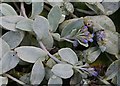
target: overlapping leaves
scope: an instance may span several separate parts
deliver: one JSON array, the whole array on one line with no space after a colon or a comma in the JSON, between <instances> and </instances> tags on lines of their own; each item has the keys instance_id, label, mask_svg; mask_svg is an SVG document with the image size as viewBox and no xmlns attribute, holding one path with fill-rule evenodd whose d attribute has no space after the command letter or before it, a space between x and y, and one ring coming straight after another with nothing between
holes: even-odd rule
<instances>
[{"instance_id":1,"label":"overlapping leaves","mask_svg":"<svg viewBox=\"0 0 120 86\"><path fill-rule=\"evenodd\" d=\"M41 16L37 16L34 21L33 24L33 30L36 34L39 41L42 41L44 45L48 48L51 48L53 45L53 39L51 33L49 31L50 28L48 20L44 17Z\"/></svg>"}]
</instances>

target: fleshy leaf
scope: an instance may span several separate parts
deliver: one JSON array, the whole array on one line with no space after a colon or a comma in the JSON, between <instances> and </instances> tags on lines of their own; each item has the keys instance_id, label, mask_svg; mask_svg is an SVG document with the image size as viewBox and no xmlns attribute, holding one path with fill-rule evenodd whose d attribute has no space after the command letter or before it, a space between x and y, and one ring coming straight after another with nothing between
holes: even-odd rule
<instances>
[{"instance_id":1,"label":"fleshy leaf","mask_svg":"<svg viewBox=\"0 0 120 86\"><path fill-rule=\"evenodd\" d=\"M114 2L105 2L108 0L104 0L101 4L102 4L105 10L105 14L107 15L111 15L112 14L118 10L120 6L119 5L119 1L117 2L118 1Z\"/></svg>"},{"instance_id":2,"label":"fleshy leaf","mask_svg":"<svg viewBox=\"0 0 120 86\"><path fill-rule=\"evenodd\" d=\"M118 70L117 79L117 84L119 85L120 84L119 80L120 82L120 69ZM120 67L120 63L118 66Z\"/></svg>"},{"instance_id":3,"label":"fleshy leaf","mask_svg":"<svg viewBox=\"0 0 120 86\"><path fill-rule=\"evenodd\" d=\"M99 48L95 47L91 47L91 48L86 49L88 50L83 51L84 58L85 58L91 63L95 61L101 53L101 50Z\"/></svg>"},{"instance_id":4,"label":"fleshy leaf","mask_svg":"<svg viewBox=\"0 0 120 86\"><path fill-rule=\"evenodd\" d=\"M24 18L25 17L19 16L2 16L4 17L0 17L0 20L3 20L1 21L0 22L0 26L1 26L6 29L9 30L16 31L16 23Z\"/></svg>"},{"instance_id":5,"label":"fleshy leaf","mask_svg":"<svg viewBox=\"0 0 120 86\"><path fill-rule=\"evenodd\" d=\"M33 20L29 19L25 19L27 18L20 20L22 21L17 22L16 27L18 29L25 31L31 31L29 32L33 31Z\"/></svg>"},{"instance_id":6,"label":"fleshy leaf","mask_svg":"<svg viewBox=\"0 0 120 86\"><path fill-rule=\"evenodd\" d=\"M23 39L24 37L24 33L20 31L18 32L19 31L13 32L15 31L10 31L6 33L2 36L2 39L7 42L7 44L11 47L9 48L13 49L19 45Z\"/></svg>"},{"instance_id":7,"label":"fleshy leaf","mask_svg":"<svg viewBox=\"0 0 120 86\"><path fill-rule=\"evenodd\" d=\"M68 64L57 64L55 65L54 65L51 71L57 76L58 76L65 79L70 78L73 74L73 72L72 65Z\"/></svg>"},{"instance_id":8,"label":"fleshy leaf","mask_svg":"<svg viewBox=\"0 0 120 86\"><path fill-rule=\"evenodd\" d=\"M19 59L17 55L16 56L16 52L15 52L12 51L8 52L1 58L0 63L1 67L0 65L0 74L2 74L12 69L19 63Z\"/></svg>"},{"instance_id":9,"label":"fleshy leaf","mask_svg":"<svg viewBox=\"0 0 120 86\"><path fill-rule=\"evenodd\" d=\"M48 20L51 27L50 29L53 33L54 32L57 30L60 20L62 16L62 14L61 10L59 6L54 6L50 11L48 15Z\"/></svg>"},{"instance_id":10,"label":"fleshy leaf","mask_svg":"<svg viewBox=\"0 0 120 86\"><path fill-rule=\"evenodd\" d=\"M105 10L103 6L100 2L90 2L85 4L87 5L87 6L97 14L102 14L100 15L104 14Z\"/></svg>"},{"instance_id":11,"label":"fleshy leaf","mask_svg":"<svg viewBox=\"0 0 120 86\"><path fill-rule=\"evenodd\" d=\"M63 0L55 2L53 1L47 0L51 6L59 6L59 7L63 5Z\"/></svg>"},{"instance_id":12,"label":"fleshy leaf","mask_svg":"<svg viewBox=\"0 0 120 86\"><path fill-rule=\"evenodd\" d=\"M4 40L0 38L0 58L4 57L2 56L4 55L8 52L10 51L10 47Z\"/></svg>"},{"instance_id":13,"label":"fleshy leaf","mask_svg":"<svg viewBox=\"0 0 120 86\"><path fill-rule=\"evenodd\" d=\"M95 31L103 29L108 30L114 31L115 33L116 29L115 26L112 20L108 17L104 15L99 15L101 16L88 16L84 17L87 18L91 20L92 20L92 21L94 24L94 29L93 27L94 31Z\"/></svg>"},{"instance_id":14,"label":"fleshy leaf","mask_svg":"<svg viewBox=\"0 0 120 86\"><path fill-rule=\"evenodd\" d=\"M44 17L40 16L37 16L34 21L33 24L33 29L36 34L37 35L39 40L41 40L45 34L46 35L48 36L49 30L49 26L50 28L48 20Z\"/></svg>"},{"instance_id":15,"label":"fleshy leaf","mask_svg":"<svg viewBox=\"0 0 120 86\"><path fill-rule=\"evenodd\" d=\"M44 78L45 74L45 70L43 65L41 59L38 59L33 66L31 74L30 81L32 85L40 84Z\"/></svg>"},{"instance_id":16,"label":"fleshy leaf","mask_svg":"<svg viewBox=\"0 0 120 86\"><path fill-rule=\"evenodd\" d=\"M108 80L109 80L115 77L120 69L119 64L120 66L120 60L117 60L113 62L108 68L105 74L105 79Z\"/></svg>"},{"instance_id":17,"label":"fleshy leaf","mask_svg":"<svg viewBox=\"0 0 120 86\"><path fill-rule=\"evenodd\" d=\"M63 83L61 78L57 76L53 75L49 80L48 82L48 86L55 85L57 85L62 86L62 82Z\"/></svg>"},{"instance_id":18,"label":"fleshy leaf","mask_svg":"<svg viewBox=\"0 0 120 86\"><path fill-rule=\"evenodd\" d=\"M31 46L20 46L22 47L18 47L14 50L18 53L17 54L21 60L22 59L24 61L31 63L35 63L36 60L37 62L38 57L39 59L40 57L41 61L45 60L45 56L47 55L46 52L45 52L40 48L35 47Z\"/></svg>"},{"instance_id":19,"label":"fleshy leaf","mask_svg":"<svg viewBox=\"0 0 120 86\"><path fill-rule=\"evenodd\" d=\"M1 10L0 8L0 11L2 14L4 16L17 15L17 13L14 9L13 7L8 4L4 3L1 3L0 6Z\"/></svg>"},{"instance_id":20,"label":"fleshy leaf","mask_svg":"<svg viewBox=\"0 0 120 86\"><path fill-rule=\"evenodd\" d=\"M82 17L81 19L79 18L77 19L71 19L66 21L62 23L61 27L63 28L61 34L62 37L64 37L70 34L73 29L79 29L84 26L84 23Z\"/></svg>"},{"instance_id":21,"label":"fleshy leaf","mask_svg":"<svg viewBox=\"0 0 120 86\"><path fill-rule=\"evenodd\" d=\"M78 62L78 58L76 54L72 49L68 48L63 48L58 51L58 52L61 58L65 61L74 65L74 64Z\"/></svg>"},{"instance_id":22,"label":"fleshy leaf","mask_svg":"<svg viewBox=\"0 0 120 86\"><path fill-rule=\"evenodd\" d=\"M118 47L119 47L118 43L119 45L119 34L117 32L113 32L108 30L105 31L106 35L106 45L105 43L106 50L105 51L111 54L116 55L119 53Z\"/></svg>"},{"instance_id":23,"label":"fleshy leaf","mask_svg":"<svg viewBox=\"0 0 120 86\"><path fill-rule=\"evenodd\" d=\"M32 0L32 11L31 18L35 18L35 16L41 13L43 9L44 5L44 4L43 0L39 1L41 2L35 2L39 0Z\"/></svg>"},{"instance_id":24,"label":"fleshy leaf","mask_svg":"<svg viewBox=\"0 0 120 86\"><path fill-rule=\"evenodd\" d=\"M96 2L92 3L94 2L90 3L86 3L86 5L96 13L99 14L110 15L117 11L118 10L120 6L119 5L119 0L114 2L109 2L106 0L102 1L100 4L100 2Z\"/></svg>"},{"instance_id":25,"label":"fleshy leaf","mask_svg":"<svg viewBox=\"0 0 120 86\"><path fill-rule=\"evenodd\" d=\"M38 41L42 41L44 45L48 48L51 48L53 45L53 39L51 33L49 32L49 28L50 28L48 20L44 17L40 16L37 16L34 21L33 24L33 29L37 36L38 40Z\"/></svg>"}]
</instances>

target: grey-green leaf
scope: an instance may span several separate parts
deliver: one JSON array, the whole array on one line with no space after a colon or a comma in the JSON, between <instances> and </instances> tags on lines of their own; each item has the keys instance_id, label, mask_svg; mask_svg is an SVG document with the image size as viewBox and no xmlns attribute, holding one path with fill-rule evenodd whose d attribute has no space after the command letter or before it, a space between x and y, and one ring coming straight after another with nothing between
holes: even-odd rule
<instances>
[{"instance_id":1,"label":"grey-green leaf","mask_svg":"<svg viewBox=\"0 0 120 86\"><path fill-rule=\"evenodd\" d=\"M11 52L7 52L2 58L1 57L0 64L2 68L0 70L0 74L2 74L12 69L19 63L19 59L17 55L16 56L16 52L10 51Z\"/></svg>"},{"instance_id":2,"label":"grey-green leaf","mask_svg":"<svg viewBox=\"0 0 120 86\"><path fill-rule=\"evenodd\" d=\"M97 14L101 15L104 14L105 10L103 6L100 2L89 2L85 4L87 5L87 6Z\"/></svg>"},{"instance_id":3,"label":"grey-green leaf","mask_svg":"<svg viewBox=\"0 0 120 86\"><path fill-rule=\"evenodd\" d=\"M105 44L106 50L105 51L111 54L116 55L119 53L118 46L119 48L119 34L117 32L113 32L108 30L105 31L106 35L106 46Z\"/></svg>"},{"instance_id":4,"label":"grey-green leaf","mask_svg":"<svg viewBox=\"0 0 120 86\"><path fill-rule=\"evenodd\" d=\"M40 84L44 78L45 74L45 70L43 65L41 59L38 59L33 66L31 74L30 81L32 85Z\"/></svg>"},{"instance_id":5,"label":"grey-green leaf","mask_svg":"<svg viewBox=\"0 0 120 86\"><path fill-rule=\"evenodd\" d=\"M65 79L70 78L73 74L73 72L72 65L68 64L57 64L55 65L54 65L51 71L57 76L58 76Z\"/></svg>"},{"instance_id":6,"label":"grey-green leaf","mask_svg":"<svg viewBox=\"0 0 120 86\"><path fill-rule=\"evenodd\" d=\"M120 82L120 69L118 70L117 79L117 84L119 85L120 84L119 80ZM120 67L120 63L118 66Z\"/></svg>"},{"instance_id":7,"label":"grey-green leaf","mask_svg":"<svg viewBox=\"0 0 120 86\"><path fill-rule=\"evenodd\" d=\"M54 43L53 38L51 33L48 33L48 35L44 36L42 40L43 44L45 45L47 49L51 49L53 45L53 41Z\"/></svg>"},{"instance_id":8,"label":"grey-green leaf","mask_svg":"<svg viewBox=\"0 0 120 86\"><path fill-rule=\"evenodd\" d=\"M66 21L62 23L61 27L63 28L61 34L62 37L69 35L73 29L80 29L83 25L84 27L84 22L82 18L77 18L79 19L71 19Z\"/></svg>"},{"instance_id":9,"label":"grey-green leaf","mask_svg":"<svg viewBox=\"0 0 120 86\"><path fill-rule=\"evenodd\" d=\"M5 77L0 76L0 86L4 86L2 85L6 86L8 83L8 79L9 78Z\"/></svg>"},{"instance_id":10,"label":"grey-green leaf","mask_svg":"<svg viewBox=\"0 0 120 86\"><path fill-rule=\"evenodd\" d=\"M24 37L24 33L22 31L18 31L14 32L15 31L10 31L6 33L2 36L2 39L7 42L11 49L13 49L19 45L23 39Z\"/></svg>"},{"instance_id":11,"label":"grey-green leaf","mask_svg":"<svg viewBox=\"0 0 120 86\"><path fill-rule=\"evenodd\" d=\"M86 49L88 50L83 51L84 58L85 58L91 63L95 61L101 53L101 50L99 48L95 47L91 47L91 48Z\"/></svg>"},{"instance_id":12,"label":"grey-green leaf","mask_svg":"<svg viewBox=\"0 0 120 86\"><path fill-rule=\"evenodd\" d=\"M51 26L50 31L55 32L57 30L60 20L62 16L62 12L59 6L54 6L50 11L48 15L48 19L50 26Z\"/></svg>"},{"instance_id":13,"label":"grey-green leaf","mask_svg":"<svg viewBox=\"0 0 120 86\"><path fill-rule=\"evenodd\" d=\"M4 57L2 56L4 55L8 52L10 51L10 47L4 40L0 38L0 58Z\"/></svg>"},{"instance_id":14,"label":"grey-green leaf","mask_svg":"<svg viewBox=\"0 0 120 86\"><path fill-rule=\"evenodd\" d=\"M61 6L63 5L63 0L55 2L53 1L47 0L50 5L52 6L56 6L56 5L60 7Z\"/></svg>"},{"instance_id":15,"label":"grey-green leaf","mask_svg":"<svg viewBox=\"0 0 120 86\"><path fill-rule=\"evenodd\" d=\"M117 60L113 62L108 68L105 74L106 77L104 78L107 80L109 80L115 77L120 69L119 64L120 66L120 60Z\"/></svg>"},{"instance_id":16,"label":"grey-green leaf","mask_svg":"<svg viewBox=\"0 0 120 86\"><path fill-rule=\"evenodd\" d=\"M63 83L61 78L57 76L53 75L49 80L48 82L48 86L57 85L62 86Z\"/></svg>"},{"instance_id":17,"label":"grey-green leaf","mask_svg":"<svg viewBox=\"0 0 120 86\"><path fill-rule=\"evenodd\" d=\"M120 7L119 2L120 1L116 2L105 2L108 0L104 0L101 4L102 4L105 10L105 14L108 15L110 15L117 11Z\"/></svg>"},{"instance_id":18,"label":"grey-green leaf","mask_svg":"<svg viewBox=\"0 0 120 86\"><path fill-rule=\"evenodd\" d=\"M6 3L1 3L0 6L0 13L1 11L2 15L7 16L13 15L17 15L17 12L15 11L13 7Z\"/></svg>"},{"instance_id":19,"label":"grey-green leaf","mask_svg":"<svg viewBox=\"0 0 120 86\"><path fill-rule=\"evenodd\" d=\"M53 45L53 39L51 33L49 32L49 28L50 28L48 20L46 18L42 16L37 16L34 21L33 24L33 30L36 34L38 39L38 41L42 41L44 45L48 48L51 48Z\"/></svg>"},{"instance_id":20,"label":"grey-green leaf","mask_svg":"<svg viewBox=\"0 0 120 86\"><path fill-rule=\"evenodd\" d=\"M2 16L4 17L0 17L0 20L3 20L1 21L0 22L0 26L1 26L6 29L9 30L16 31L16 23L24 18L25 17L19 16Z\"/></svg>"},{"instance_id":21,"label":"grey-green leaf","mask_svg":"<svg viewBox=\"0 0 120 86\"><path fill-rule=\"evenodd\" d=\"M22 59L24 61L31 63L35 63L39 57L41 60L42 61L44 61L46 56L47 56L46 52L44 51L40 48L35 47L31 46L20 46L22 47L18 47L14 50L18 53L17 54L21 60Z\"/></svg>"},{"instance_id":22,"label":"grey-green leaf","mask_svg":"<svg viewBox=\"0 0 120 86\"><path fill-rule=\"evenodd\" d=\"M45 17L41 16L37 16L34 21L33 25L33 29L37 36L39 37L37 38L41 40L44 35L47 35L48 36L50 25L49 27L49 22L48 21Z\"/></svg>"},{"instance_id":23,"label":"grey-green leaf","mask_svg":"<svg viewBox=\"0 0 120 86\"><path fill-rule=\"evenodd\" d=\"M17 22L16 27L18 29L25 31L31 31L29 32L33 31L33 20L25 18L25 19L20 20L22 21Z\"/></svg>"},{"instance_id":24,"label":"grey-green leaf","mask_svg":"<svg viewBox=\"0 0 120 86\"><path fill-rule=\"evenodd\" d=\"M43 9L44 4L43 0L39 1L41 2L35 2L38 0L32 0L32 11L31 18L35 18L35 16L41 13Z\"/></svg>"},{"instance_id":25,"label":"grey-green leaf","mask_svg":"<svg viewBox=\"0 0 120 86\"><path fill-rule=\"evenodd\" d=\"M65 61L74 65L75 64L78 62L78 58L76 54L72 49L68 48L63 48L58 51L58 52L62 59Z\"/></svg>"},{"instance_id":26,"label":"grey-green leaf","mask_svg":"<svg viewBox=\"0 0 120 86\"><path fill-rule=\"evenodd\" d=\"M93 21L95 29L94 30L96 31L102 29L110 30L115 32L116 30L115 26L113 22L109 17L104 15L99 15L101 16L89 16L85 17Z\"/></svg>"}]
</instances>

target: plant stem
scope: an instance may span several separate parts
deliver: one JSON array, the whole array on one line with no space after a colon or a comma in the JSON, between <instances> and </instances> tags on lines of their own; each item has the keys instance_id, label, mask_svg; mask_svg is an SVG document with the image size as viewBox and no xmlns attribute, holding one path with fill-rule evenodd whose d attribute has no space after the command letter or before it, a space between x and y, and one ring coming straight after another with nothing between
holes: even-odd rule
<instances>
[{"instance_id":1,"label":"plant stem","mask_svg":"<svg viewBox=\"0 0 120 86\"><path fill-rule=\"evenodd\" d=\"M39 43L41 47L48 55L50 57L55 61L58 63L61 63L61 61L54 56L49 53L43 43L40 41Z\"/></svg>"},{"instance_id":2,"label":"plant stem","mask_svg":"<svg viewBox=\"0 0 120 86\"><path fill-rule=\"evenodd\" d=\"M18 6L15 1L16 0L13 0L13 3L17 10L17 12L20 12L20 10Z\"/></svg>"},{"instance_id":3,"label":"plant stem","mask_svg":"<svg viewBox=\"0 0 120 86\"><path fill-rule=\"evenodd\" d=\"M8 74L5 74L5 76L9 78L18 83L22 85L23 85L27 84L19 80Z\"/></svg>"},{"instance_id":4,"label":"plant stem","mask_svg":"<svg viewBox=\"0 0 120 86\"><path fill-rule=\"evenodd\" d=\"M95 15L95 13L91 11L87 11L82 9L75 9L79 12L80 12L91 15Z\"/></svg>"},{"instance_id":5,"label":"plant stem","mask_svg":"<svg viewBox=\"0 0 120 86\"><path fill-rule=\"evenodd\" d=\"M26 12L24 6L24 2L21 2L21 11L22 15L26 18L28 18L26 14Z\"/></svg>"},{"instance_id":6,"label":"plant stem","mask_svg":"<svg viewBox=\"0 0 120 86\"><path fill-rule=\"evenodd\" d=\"M97 80L98 79L102 82L107 85L109 84L109 86L112 86L107 80L103 79L99 76L97 76Z\"/></svg>"},{"instance_id":7,"label":"plant stem","mask_svg":"<svg viewBox=\"0 0 120 86\"><path fill-rule=\"evenodd\" d=\"M67 38L61 38L61 39L71 43L74 43L74 41L72 41Z\"/></svg>"}]
</instances>

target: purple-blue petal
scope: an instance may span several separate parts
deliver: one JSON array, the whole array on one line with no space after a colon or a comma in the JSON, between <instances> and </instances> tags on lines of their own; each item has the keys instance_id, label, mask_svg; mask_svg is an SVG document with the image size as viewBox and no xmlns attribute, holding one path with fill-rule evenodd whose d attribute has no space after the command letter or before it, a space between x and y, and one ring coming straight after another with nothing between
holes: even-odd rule
<instances>
[{"instance_id":1,"label":"purple-blue petal","mask_svg":"<svg viewBox=\"0 0 120 86\"><path fill-rule=\"evenodd\" d=\"M88 30L88 27L86 26L84 26L81 31L83 32Z\"/></svg>"},{"instance_id":2,"label":"purple-blue petal","mask_svg":"<svg viewBox=\"0 0 120 86\"><path fill-rule=\"evenodd\" d=\"M87 39L83 39L83 41L85 44L89 42L88 41Z\"/></svg>"},{"instance_id":3,"label":"purple-blue petal","mask_svg":"<svg viewBox=\"0 0 120 86\"><path fill-rule=\"evenodd\" d=\"M92 37L96 36L94 35L96 34L92 33Z\"/></svg>"},{"instance_id":4,"label":"purple-blue petal","mask_svg":"<svg viewBox=\"0 0 120 86\"><path fill-rule=\"evenodd\" d=\"M94 42L93 41L92 37L91 39L89 39L90 42Z\"/></svg>"},{"instance_id":5,"label":"purple-blue petal","mask_svg":"<svg viewBox=\"0 0 120 86\"><path fill-rule=\"evenodd\" d=\"M79 45L78 41L76 39L73 43L73 46L76 47Z\"/></svg>"},{"instance_id":6,"label":"purple-blue petal","mask_svg":"<svg viewBox=\"0 0 120 86\"><path fill-rule=\"evenodd\" d=\"M91 73L93 76L98 76L98 72L95 71Z\"/></svg>"},{"instance_id":7,"label":"purple-blue petal","mask_svg":"<svg viewBox=\"0 0 120 86\"><path fill-rule=\"evenodd\" d=\"M86 26L84 26L84 28L89 28Z\"/></svg>"},{"instance_id":8,"label":"purple-blue petal","mask_svg":"<svg viewBox=\"0 0 120 86\"><path fill-rule=\"evenodd\" d=\"M87 31L83 33L85 34L84 35L88 36L88 35L91 33Z\"/></svg>"}]
</instances>

